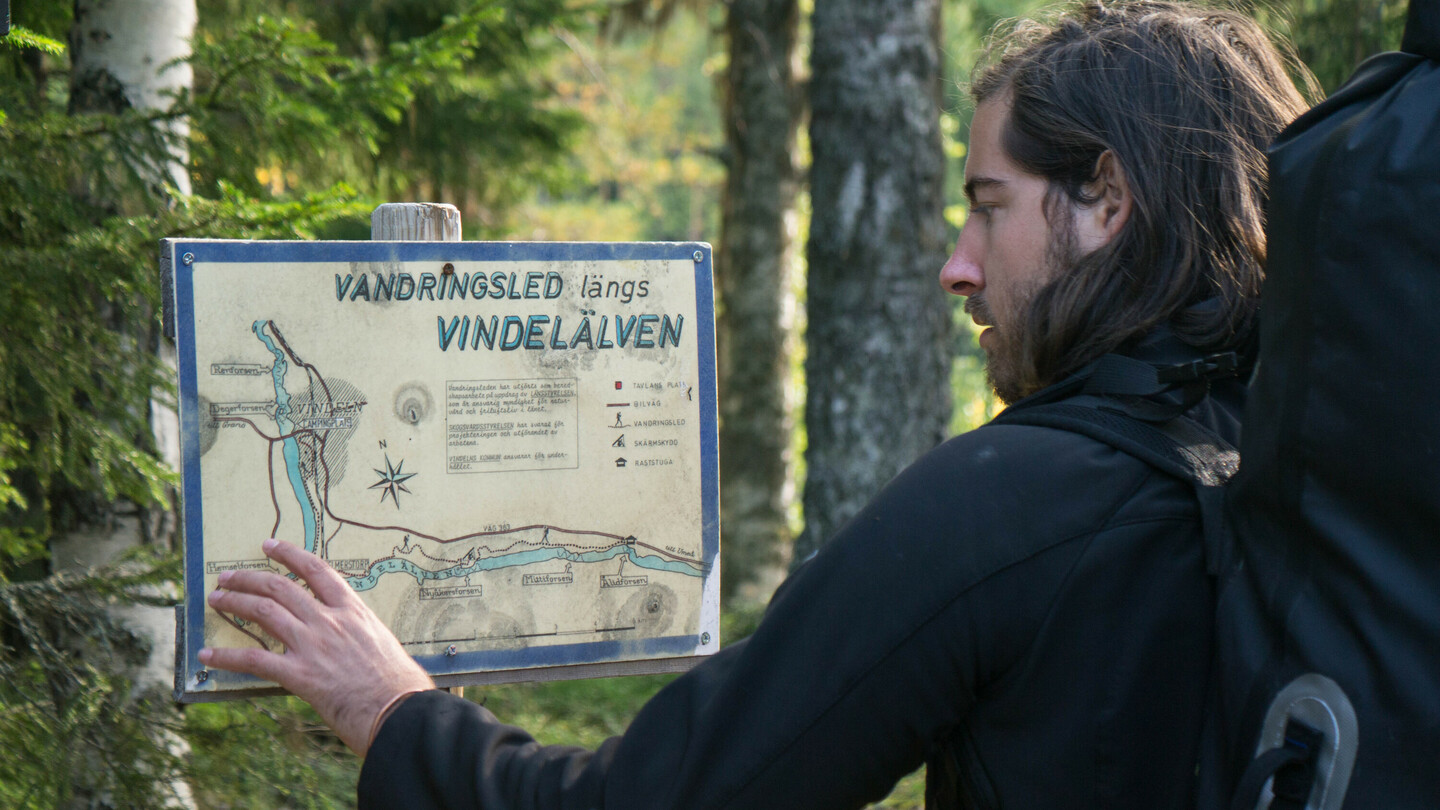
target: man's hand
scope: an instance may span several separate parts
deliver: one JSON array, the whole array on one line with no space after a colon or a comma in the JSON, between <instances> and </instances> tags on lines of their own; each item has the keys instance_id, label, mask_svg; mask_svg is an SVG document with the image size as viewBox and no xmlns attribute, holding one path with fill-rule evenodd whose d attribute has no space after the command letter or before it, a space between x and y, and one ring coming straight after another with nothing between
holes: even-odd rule
<instances>
[{"instance_id":1,"label":"man's hand","mask_svg":"<svg viewBox=\"0 0 1440 810\"><path fill-rule=\"evenodd\" d=\"M364 757L379 715L406 694L435 688L430 678L338 574L320 558L292 545L269 538L261 545L266 555L285 566L308 584L313 594L285 576L266 571L227 571L220 574L217 589L207 597L212 608L252 621L286 646L284 655L257 648L202 649L198 658L206 666L247 673L272 681L311 704L348 747Z\"/></svg>"}]
</instances>

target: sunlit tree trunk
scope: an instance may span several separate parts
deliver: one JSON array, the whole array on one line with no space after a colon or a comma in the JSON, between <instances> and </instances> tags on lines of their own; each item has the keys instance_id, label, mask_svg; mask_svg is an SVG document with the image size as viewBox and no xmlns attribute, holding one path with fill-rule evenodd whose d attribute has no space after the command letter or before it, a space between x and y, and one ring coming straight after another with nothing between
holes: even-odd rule
<instances>
[{"instance_id":1,"label":"sunlit tree trunk","mask_svg":"<svg viewBox=\"0 0 1440 810\"><path fill-rule=\"evenodd\" d=\"M807 479L804 496L805 528L794 549L797 564L827 540L897 472L943 438L949 415L950 311L936 280L945 256L942 192L944 166L940 125L940 0L828 0L817 3L811 20L814 39L810 88L813 217L808 247L806 401Z\"/></svg>"},{"instance_id":2,"label":"sunlit tree trunk","mask_svg":"<svg viewBox=\"0 0 1440 810\"><path fill-rule=\"evenodd\" d=\"M717 327L718 337L721 430L720 439L723 571L722 592L727 597L778 567L789 540L787 513L793 494L790 483L793 466L790 448L793 426L789 396L793 347L797 171L795 150L802 105L795 75L798 10L796 0L733 0L728 11L729 68L726 76L725 117L728 171L722 206L722 228L715 270L721 306Z\"/></svg>"},{"instance_id":3,"label":"sunlit tree trunk","mask_svg":"<svg viewBox=\"0 0 1440 810\"><path fill-rule=\"evenodd\" d=\"M194 0L76 0L70 45L72 61L70 108L73 113L117 114L127 109L164 111L170 108L172 93L191 87L192 73L188 63L174 63L190 55L190 40L198 17ZM78 527L52 542L52 565L57 572L80 570L113 561L130 549L143 544L172 545L174 538L174 515L167 511L144 510L129 502L110 502L94 497L77 516ZM131 606L115 608L115 618L150 646L149 658L142 666L130 673L136 697L166 695L173 687L175 623L173 610L157 607ZM168 160L143 159L133 167L153 194L161 194L166 185L185 195L191 192L184 139L189 132L183 119L158 122L155 136L167 141ZM174 468L179 462L178 424L172 411L154 400L133 405L149 412L154 450ZM133 324L146 322L132 313L111 312L110 319L126 340L153 346L173 365L173 350L153 329L136 333ZM194 805L187 785L177 780L161 788L173 806L186 807ZM85 780L77 776L74 806L107 806L105 795L87 794ZM165 742L175 754L183 754L183 742L173 737ZM113 202L117 211L123 209L122 201Z\"/></svg>"},{"instance_id":4,"label":"sunlit tree trunk","mask_svg":"<svg viewBox=\"0 0 1440 810\"><path fill-rule=\"evenodd\" d=\"M188 62L175 64L175 60L188 57L197 15L195 0L76 0L71 40L72 72L70 107L72 112L118 113L126 109L168 110L173 93L190 87L194 76ZM183 141L189 130L183 119L162 123L162 134L171 136L171 160L163 166L143 167L155 185L169 183L183 194L190 194L191 186L187 168L188 152Z\"/></svg>"}]
</instances>

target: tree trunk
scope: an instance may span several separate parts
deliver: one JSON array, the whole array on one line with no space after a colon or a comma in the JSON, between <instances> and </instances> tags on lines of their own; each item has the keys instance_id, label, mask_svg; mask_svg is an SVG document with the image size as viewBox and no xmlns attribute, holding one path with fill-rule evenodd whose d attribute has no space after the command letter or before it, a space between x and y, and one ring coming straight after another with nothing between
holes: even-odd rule
<instances>
[{"instance_id":1,"label":"tree trunk","mask_svg":"<svg viewBox=\"0 0 1440 810\"><path fill-rule=\"evenodd\" d=\"M722 594L728 598L744 585L755 585L768 570L778 569L789 539L787 513L790 502L792 411L787 395L793 353L796 167L796 138L802 105L794 74L798 21L797 0L733 0L728 10L729 66L726 78L725 117L728 163L716 273L721 305L717 326L721 425L720 441L723 571Z\"/></svg>"},{"instance_id":2,"label":"tree trunk","mask_svg":"<svg viewBox=\"0 0 1440 810\"><path fill-rule=\"evenodd\" d=\"M805 528L794 549L797 565L837 531L898 471L943 439L949 416L950 308L935 279L945 258L942 189L944 167L939 120L941 93L939 0L830 0L817 4L812 19L814 41L810 87L813 215L808 249L807 478L804 496Z\"/></svg>"},{"instance_id":3,"label":"tree trunk","mask_svg":"<svg viewBox=\"0 0 1440 810\"><path fill-rule=\"evenodd\" d=\"M75 0L74 21L71 36L72 71L70 105L71 112L118 113L126 109L163 110L170 108L172 94L192 86L193 72L188 62L172 63L191 54L190 42L197 19L196 0ZM171 159L165 166L137 167L151 176L152 185L171 183L182 195L191 193L185 138L188 134L188 124L182 120L167 123L160 134L169 138Z\"/></svg>"},{"instance_id":4,"label":"tree trunk","mask_svg":"<svg viewBox=\"0 0 1440 810\"><path fill-rule=\"evenodd\" d=\"M119 113L127 109L164 110L169 108L171 93L190 87L193 75L188 63L171 64L188 56L197 16L195 0L76 0L71 38L72 70L70 108L75 113ZM149 512L127 503L97 503L81 527L52 542L52 565L56 572L83 570L113 561L132 548L147 543L173 546L175 521L170 511ZM114 617L149 646L149 659L136 670L124 673L132 680L134 697L161 699L173 689L175 637L174 611L162 607L125 606L115 608ZM170 158L133 167L155 194L168 184L184 195L191 191L184 140L189 130L183 119L161 123L157 136L166 139ZM154 400L134 404L149 411L155 452L173 468L179 464L179 423L171 409ZM110 319L122 332L122 339L151 344L174 367L174 349L155 330L134 334L134 324L147 322L131 313L115 313ZM171 807L194 807L188 784L174 778L159 789ZM87 786L85 776L77 773L74 805L107 806L108 799ZM183 740L164 731L159 743L177 757L185 752Z\"/></svg>"}]
</instances>

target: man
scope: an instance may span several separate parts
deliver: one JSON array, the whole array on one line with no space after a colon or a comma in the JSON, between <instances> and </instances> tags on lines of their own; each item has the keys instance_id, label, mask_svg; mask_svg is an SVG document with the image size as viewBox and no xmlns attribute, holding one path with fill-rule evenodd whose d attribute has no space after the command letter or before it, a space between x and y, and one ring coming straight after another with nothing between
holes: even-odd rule
<instances>
[{"instance_id":1,"label":"man","mask_svg":"<svg viewBox=\"0 0 1440 810\"><path fill-rule=\"evenodd\" d=\"M277 574L228 571L210 602L220 610L258 621L288 647L284 657L259 650L205 650L201 662L268 677L310 701L366 762L359 786L361 807L835 808L860 806L884 796L898 778L927 761L930 804L948 807L1182 808L1192 801L1213 611L1192 487L1106 445L1067 431L994 423L947 442L901 474L820 553L787 580L752 638L726 648L658 693L626 731L594 751L542 746L473 704L437 691L336 574L295 547L267 541L266 552L309 582L317 599ZM980 324L992 383L1014 412L1071 396L1099 358L1113 353L1156 366L1177 366L1218 351L1243 352L1251 342L1263 259L1264 144L1304 107L1272 47L1252 22L1238 15L1159 3L1104 6L1091 2L1048 26L1022 25L973 81L977 105L965 178L972 211L941 280ZM1232 378L1193 403L1172 392L1151 398L1235 440L1242 389Z\"/></svg>"}]
</instances>

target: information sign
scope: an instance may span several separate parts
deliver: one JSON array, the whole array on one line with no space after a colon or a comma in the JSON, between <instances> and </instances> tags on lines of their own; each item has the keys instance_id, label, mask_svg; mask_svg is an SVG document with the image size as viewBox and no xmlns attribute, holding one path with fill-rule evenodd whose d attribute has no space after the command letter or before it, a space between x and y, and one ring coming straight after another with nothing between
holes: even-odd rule
<instances>
[{"instance_id":1,"label":"information sign","mask_svg":"<svg viewBox=\"0 0 1440 810\"><path fill-rule=\"evenodd\" d=\"M178 344L183 467L186 591L177 661L177 699L202 701L274 691L262 680L201 667L196 655L204 646L280 645L250 624L206 606L221 571L274 568L259 548L271 536L312 549L341 574L441 685L679 669L718 649L718 482L713 294L709 245L690 243L277 242L167 239L162 249L167 329Z\"/></svg>"}]
</instances>

